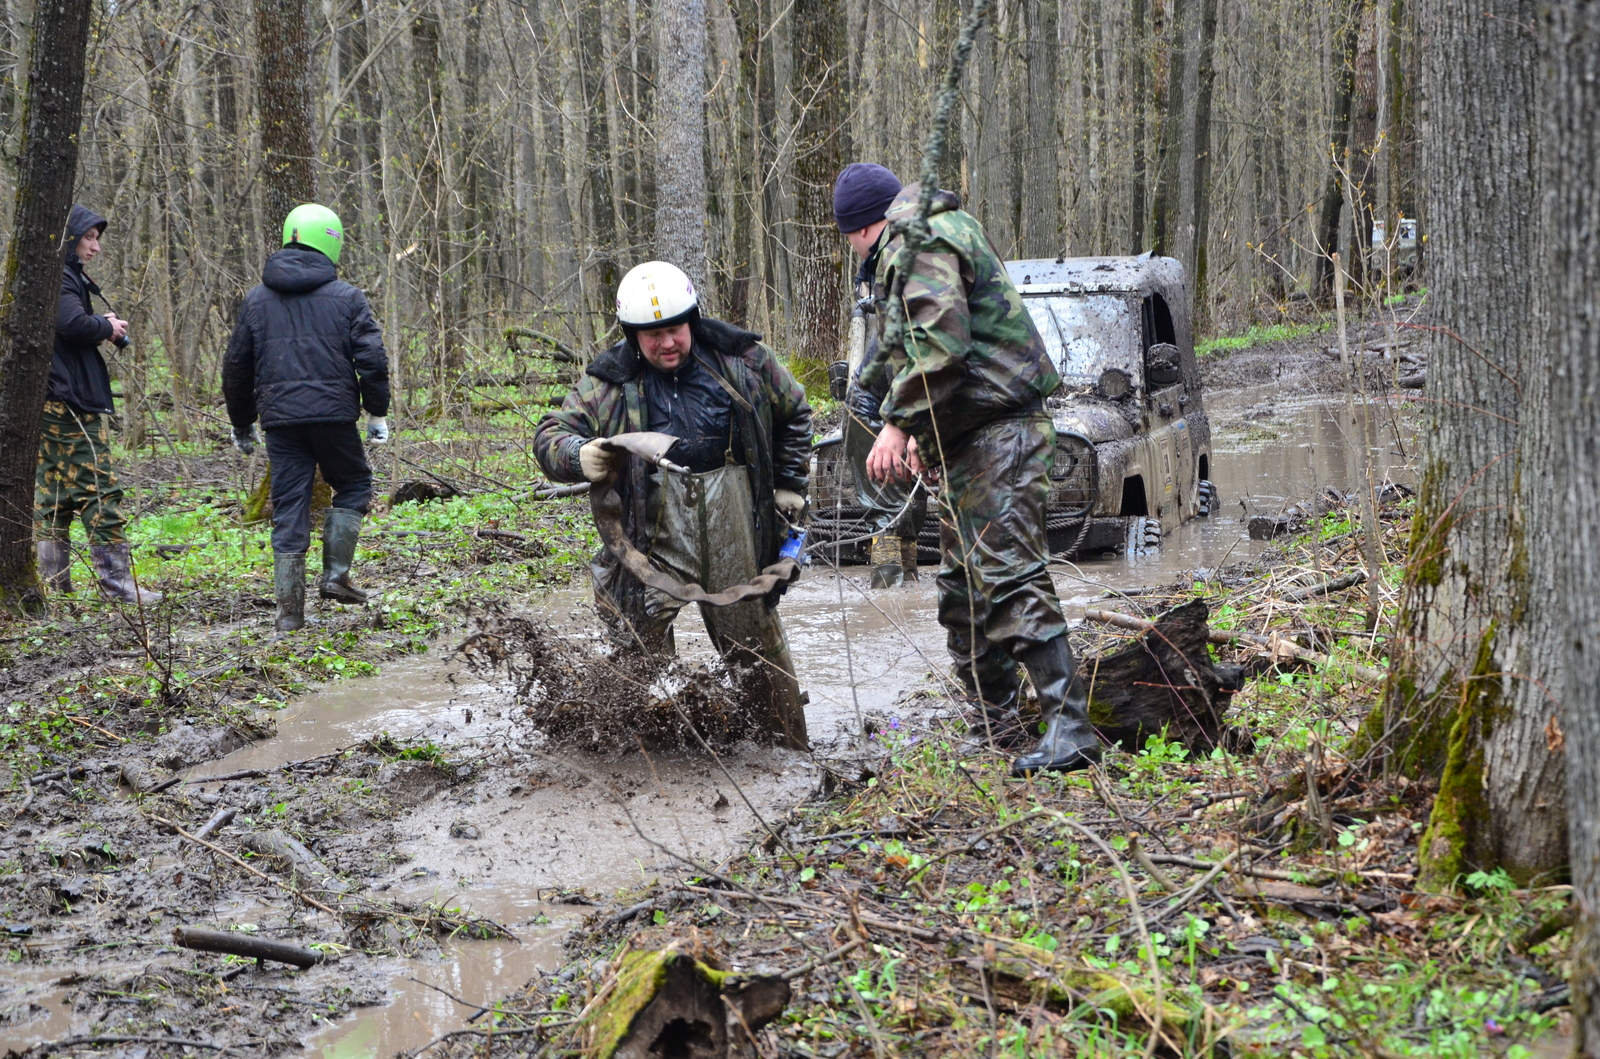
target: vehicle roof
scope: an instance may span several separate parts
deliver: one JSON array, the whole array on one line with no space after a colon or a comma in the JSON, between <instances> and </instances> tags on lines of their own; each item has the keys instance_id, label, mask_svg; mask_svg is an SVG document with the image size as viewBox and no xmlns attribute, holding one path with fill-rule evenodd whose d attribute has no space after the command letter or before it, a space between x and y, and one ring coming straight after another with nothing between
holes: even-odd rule
<instances>
[{"instance_id":1,"label":"vehicle roof","mask_svg":"<svg viewBox=\"0 0 1600 1059\"><path fill-rule=\"evenodd\" d=\"M1060 258L1054 259L1025 259L1005 262L1008 273L1022 295L1070 292L1134 292L1145 294L1160 291L1170 302L1173 289L1181 291L1184 280L1182 264L1175 259L1147 254L1137 256Z\"/></svg>"}]
</instances>

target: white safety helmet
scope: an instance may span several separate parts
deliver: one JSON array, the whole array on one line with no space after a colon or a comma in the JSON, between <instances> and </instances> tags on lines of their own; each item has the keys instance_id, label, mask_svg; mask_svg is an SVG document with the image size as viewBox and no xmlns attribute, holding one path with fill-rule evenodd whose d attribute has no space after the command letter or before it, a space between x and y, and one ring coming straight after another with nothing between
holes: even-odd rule
<instances>
[{"instance_id":1,"label":"white safety helmet","mask_svg":"<svg viewBox=\"0 0 1600 1059\"><path fill-rule=\"evenodd\" d=\"M622 279L617 290L616 303L617 319L632 340L634 331L670 327L698 318L697 295L691 280L681 269L667 262L653 261L634 266Z\"/></svg>"}]
</instances>

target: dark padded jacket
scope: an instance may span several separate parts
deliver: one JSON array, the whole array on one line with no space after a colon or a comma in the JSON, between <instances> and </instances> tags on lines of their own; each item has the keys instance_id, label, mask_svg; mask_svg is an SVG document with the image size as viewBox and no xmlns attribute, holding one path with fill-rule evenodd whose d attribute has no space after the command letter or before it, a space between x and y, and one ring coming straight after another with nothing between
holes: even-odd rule
<instances>
[{"instance_id":1,"label":"dark padded jacket","mask_svg":"<svg viewBox=\"0 0 1600 1059\"><path fill-rule=\"evenodd\" d=\"M66 235L75 248L68 254L63 272L53 353L47 392L49 399L62 401L81 413L109 413L114 410L109 373L98 346L112 337L112 324L102 315L94 315L90 292L98 294L100 290L86 274L76 254L76 241L93 228L104 230L108 223L104 218L76 203L70 210Z\"/></svg>"},{"instance_id":2,"label":"dark padded jacket","mask_svg":"<svg viewBox=\"0 0 1600 1059\"><path fill-rule=\"evenodd\" d=\"M263 428L356 422L363 407L372 416L387 416L389 401L388 364L381 332L360 289L338 279L333 263L318 251L296 247L281 249L268 257L261 283L246 295L222 365L222 387L230 420L236 429L245 429L259 417Z\"/></svg>"},{"instance_id":3,"label":"dark padded jacket","mask_svg":"<svg viewBox=\"0 0 1600 1059\"><path fill-rule=\"evenodd\" d=\"M737 422L737 437L745 448L756 509L756 526L762 567L776 561L781 535L772 494L777 487L804 494L808 484L811 442L811 410L802 387L758 335L714 319L703 318L693 325L695 348L704 368L715 371L741 395L732 412ZM649 429L653 414L642 375L647 369L642 355L621 341L596 358L560 409L546 414L536 428L534 451L546 475L554 482L583 481L577 450L590 439ZM624 527L636 547L648 550L645 461L632 459L618 489L624 506Z\"/></svg>"}]
</instances>

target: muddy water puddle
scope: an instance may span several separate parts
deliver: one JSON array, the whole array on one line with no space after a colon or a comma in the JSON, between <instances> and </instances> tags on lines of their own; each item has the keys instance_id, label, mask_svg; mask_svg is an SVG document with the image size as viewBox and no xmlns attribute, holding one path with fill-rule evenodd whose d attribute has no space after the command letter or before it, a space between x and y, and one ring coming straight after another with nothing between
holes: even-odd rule
<instances>
[{"instance_id":1,"label":"muddy water puddle","mask_svg":"<svg viewBox=\"0 0 1600 1059\"><path fill-rule=\"evenodd\" d=\"M394 822L401 866L373 887L383 896L469 908L509 927L520 941L449 941L437 957L408 960L346 956L343 963L308 973L372 976L387 987L388 1004L359 1011L307 1039L307 1048L330 1059L367 1059L417 1047L463 1024L475 1011L438 990L474 1004L502 996L562 962L559 940L586 909L550 902L557 891L583 889L598 895L646 882L671 865L715 865L764 821L778 817L816 786L817 770L806 755L747 744L714 760L698 754L541 754L512 717L510 687L482 680L437 652L386 665L379 676L341 681L302 698L277 714L278 735L192 770L190 782L314 757L384 732L409 741L432 740L454 759L497 754L504 767L486 769L476 783L426 796ZM1059 564L1052 571L1070 619L1111 591L1129 591L1203 573L1255 555L1267 546L1246 536L1248 516L1276 512L1329 486L1348 490L1366 471L1342 402L1287 402L1268 389L1208 397L1213 425L1212 474L1222 500L1218 514L1180 526L1155 554ZM810 695L807 717L813 743L823 750L847 745L870 714L884 719L904 710L903 695L946 672L944 635L936 620L936 588L929 568L919 581L893 590L868 591L866 570L814 567L786 596L781 610L802 685ZM27 986L28 999L49 1013L0 1038L0 1050L82 1031L59 1002L66 989L53 984L76 966L62 961ZM1411 431L1379 405L1372 418L1381 429L1369 456L1376 478L1410 482ZM575 637L593 637L594 623L586 587L553 591L536 611ZM693 607L679 618L679 653L709 660L713 651ZM225 801L250 781L207 787ZM170 950L144 955L159 963L181 958Z\"/></svg>"}]
</instances>

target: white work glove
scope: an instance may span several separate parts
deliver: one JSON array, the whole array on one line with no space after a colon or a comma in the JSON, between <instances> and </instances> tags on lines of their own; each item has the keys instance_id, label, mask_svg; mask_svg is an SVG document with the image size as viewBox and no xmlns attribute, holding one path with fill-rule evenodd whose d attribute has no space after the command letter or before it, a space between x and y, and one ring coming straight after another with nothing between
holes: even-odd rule
<instances>
[{"instance_id":1,"label":"white work glove","mask_svg":"<svg viewBox=\"0 0 1600 1059\"><path fill-rule=\"evenodd\" d=\"M262 443L257 426L253 423L245 428L235 428L232 435L232 441L235 448L241 453L248 456L252 454L257 444Z\"/></svg>"},{"instance_id":2,"label":"white work glove","mask_svg":"<svg viewBox=\"0 0 1600 1059\"><path fill-rule=\"evenodd\" d=\"M618 454L604 447L607 438L595 438L580 447L578 454L581 473L589 482L598 483L608 477L612 470L613 464Z\"/></svg>"},{"instance_id":3,"label":"white work glove","mask_svg":"<svg viewBox=\"0 0 1600 1059\"><path fill-rule=\"evenodd\" d=\"M791 524L796 523L803 512L806 502L805 497L798 493L787 489L774 489L774 504L780 514Z\"/></svg>"},{"instance_id":4,"label":"white work glove","mask_svg":"<svg viewBox=\"0 0 1600 1059\"><path fill-rule=\"evenodd\" d=\"M389 430L386 417L369 415L367 426L367 436L370 443L374 445L385 444L389 439Z\"/></svg>"}]
</instances>

